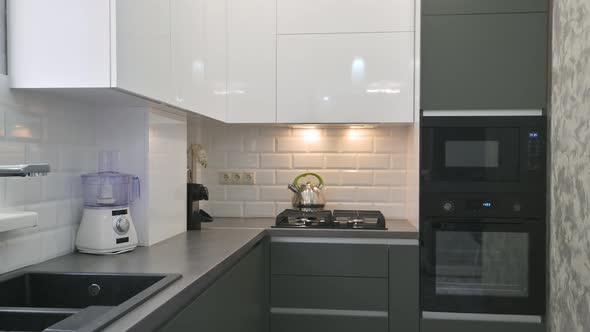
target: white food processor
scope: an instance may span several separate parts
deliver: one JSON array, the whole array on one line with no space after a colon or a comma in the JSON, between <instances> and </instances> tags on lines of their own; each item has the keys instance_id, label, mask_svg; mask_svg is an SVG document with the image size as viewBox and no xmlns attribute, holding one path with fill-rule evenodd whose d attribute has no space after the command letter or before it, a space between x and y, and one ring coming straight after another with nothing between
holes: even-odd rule
<instances>
[{"instance_id":1,"label":"white food processor","mask_svg":"<svg viewBox=\"0 0 590 332\"><path fill-rule=\"evenodd\" d=\"M76 244L77 249L83 253L104 255L117 254L130 251L136 248L138 243L137 234L130 213L130 206L140 195L139 177L133 175L118 173L118 166L119 153L115 151L104 151L99 154L99 172L82 175L84 202L83 216L77 233Z\"/></svg>"}]
</instances>

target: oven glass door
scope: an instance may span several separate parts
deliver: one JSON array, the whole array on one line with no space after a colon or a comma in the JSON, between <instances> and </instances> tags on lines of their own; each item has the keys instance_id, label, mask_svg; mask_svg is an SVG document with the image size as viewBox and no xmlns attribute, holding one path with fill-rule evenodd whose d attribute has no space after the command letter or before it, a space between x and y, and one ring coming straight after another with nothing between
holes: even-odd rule
<instances>
[{"instance_id":1,"label":"oven glass door","mask_svg":"<svg viewBox=\"0 0 590 332\"><path fill-rule=\"evenodd\" d=\"M542 222L500 222L488 219L484 220L455 222L451 220L441 221L430 220L423 224L422 270L421 277L423 310L430 311L509 314L541 314L544 310L544 227Z\"/></svg>"},{"instance_id":2,"label":"oven glass door","mask_svg":"<svg viewBox=\"0 0 590 332\"><path fill-rule=\"evenodd\" d=\"M490 128L486 127L474 128L460 127L456 128L444 127L423 128L422 141L422 153L423 167L422 174L427 181L457 181L506 182L517 181L520 173L519 150L519 128Z\"/></svg>"}]
</instances>

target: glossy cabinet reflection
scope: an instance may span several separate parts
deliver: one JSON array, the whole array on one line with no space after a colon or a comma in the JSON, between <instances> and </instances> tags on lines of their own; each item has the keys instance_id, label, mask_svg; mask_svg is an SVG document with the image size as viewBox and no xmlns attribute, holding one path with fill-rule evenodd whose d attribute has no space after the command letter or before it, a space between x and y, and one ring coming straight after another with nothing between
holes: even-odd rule
<instances>
[{"instance_id":1,"label":"glossy cabinet reflection","mask_svg":"<svg viewBox=\"0 0 590 332\"><path fill-rule=\"evenodd\" d=\"M228 0L228 101L227 122L234 123L274 123L276 118L276 0Z\"/></svg>"},{"instance_id":2,"label":"glossy cabinet reflection","mask_svg":"<svg viewBox=\"0 0 590 332\"><path fill-rule=\"evenodd\" d=\"M277 123L288 123L409 122L413 122L414 82L414 53L413 49L414 35L411 31L395 33L282 35L278 36L277 83Z\"/></svg>"},{"instance_id":3,"label":"glossy cabinet reflection","mask_svg":"<svg viewBox=\"0 0 590 332\"><path fill-rule=\"evenodd\" d=\"M172 72L174 92L173 104L184 109L191 110L212 118L223 121L226 115L227 83L227 44L227 26L226 13L227 7L225 1L207 0L176 0L171 2L171 24Z\"/></svg>"},{"instance_id":4,"label":"glossy cabinet reflection","mask_svg":"<svg viewBox=\"0 0 590 332\"><path fill-rule=\"evenodd\" d=\"M323 0L277 0L277 7L278 25L277 30L278 34L311 33L347 33L370 32L414 31L414 0L349 0L345 1Z\"/></svg>"}]
</instances>

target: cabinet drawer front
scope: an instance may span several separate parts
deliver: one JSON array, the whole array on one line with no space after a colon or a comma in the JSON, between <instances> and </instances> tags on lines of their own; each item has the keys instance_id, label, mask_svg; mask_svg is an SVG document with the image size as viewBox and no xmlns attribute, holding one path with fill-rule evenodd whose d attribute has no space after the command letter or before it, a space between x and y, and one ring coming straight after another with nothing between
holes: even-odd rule
<instances>
[{"instance_id":1,"label":"cabinet drawer front","mask_svg":"<svg viewBox=\"0 0 590 332\"><path fill-rule=\"evenodd\" d=\"M271 307L298 308L307 308L353 310L388 311L388 278L329 277L305 276L280 276L276 275L271 277Z\"/></svg>"},{"instance_id":2,"label":"cabinet drawer front","mask_svg":"<svg viewBox=\"0 0 590 332\"><path fill-rule=\"evenodd\" d=\"M371 332L387 332L387 317L372 317L317 315L307 315L277 314L273 313L271 316L271 331L276 332L331 332L335 331L342 332L358 332L362 331Z\"/></svg>"},{"instance_id":3,"label":"cabinet drawer front","mask_svg":"<svg viewBox=\"0 0 590 332\"><path fill-rule=\"evenodd\" d=\"M345 1L331 0L277 0L278 34L309 33L339 33L372 32L414 31L414 0L349 0Z\"/></svg>"},{"instance_id":4,"label":"cabinet drawer front","mask_svg":"<svg viewBox=\"0 0 590 332\"><path fill-rule=\"evenodd\" d=\"M543 13L536 14L462 15L424 16L422 23L422 85L421 94L422 108L426 110L487 109L541 109L546 107L547 57L547 15Z\"/></svg>"},{"instance_id":5,"label":"cabinet drawer front","mask_svg":"<svg viewBox=\"0 0 590 332\"><path fill-rule=\"evenodd\" d=\"M373 277L388 278L388 247L384 245L317 243L295 243L273 242L271 246L271 272L275 275L331 276L354 277Z\"/></svg>"},{"instance_id":6,"label":"cabinet drawer front","mask_svg":"<svg viewBox=\"0 0 590 332\"><path fill-rule=\"evenodd\" d=\"M422 0L422 13L425 15L463 14L501 13L530 12L548 12L548 0Z\"/></svg>"},{"instance_id":7,"label":"cabinet drawer front","mask_svg":"<svg viewBox=\"0 0 590 332\"><path fill-rule=\"evenodd\" d=\"M290 35L278 35L277 82L277 122L285 123L400 122L413 122L414 64L414 33L409 32L393 33Z\"/></svg>"},{"instance_id":8,"label":"cabinet drawer front","mask_svg":"<svg viewBox=\"0 0 590 332\"><path fill-rule=\"evenodd\" d=\"M420 332L471 332L475 331L480 332L496 332L500 331L505 332L545 332L545 325L541 323L529 323L507 322L474 321L450 320L427 319L421 319L421 323Z\"/></svg>"}]
</instances>

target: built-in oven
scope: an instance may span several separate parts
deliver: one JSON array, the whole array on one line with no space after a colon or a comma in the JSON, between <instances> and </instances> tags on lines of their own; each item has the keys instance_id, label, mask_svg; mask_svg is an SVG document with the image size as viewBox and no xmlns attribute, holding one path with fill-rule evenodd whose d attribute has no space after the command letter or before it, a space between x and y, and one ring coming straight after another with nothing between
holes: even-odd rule
<instances>
[{"instance_id":1,"label":"built-in oven","mask_svg":"<svg viewBox=\"0 0 590 332\"><path fill-rule=\"evenodd\" d=\"M545 172L546 148L544 143L546 134L546 118L541 116L534 117L528 116L475 116L471 117L459 116L426 116L421 119L421 190L428 192L524 192L545 191Z\"/></svg>"},{"instance_id":2,"label":"built-in oven","mask_svg":"<svg viewBox=\"0 0 590 332\"><path fill-rule=\"evenodd\" d=\"M546 263L545 240L545 206L543 194L502 193L498 194L482 193L428 193L421 196L421 213L420 228L421 246L420 250L421 268L420 278L421 290L421 307L423 312L468 313L507 315L543 315L545 311L545 267Z\"/></svg>"}]
</instances>

